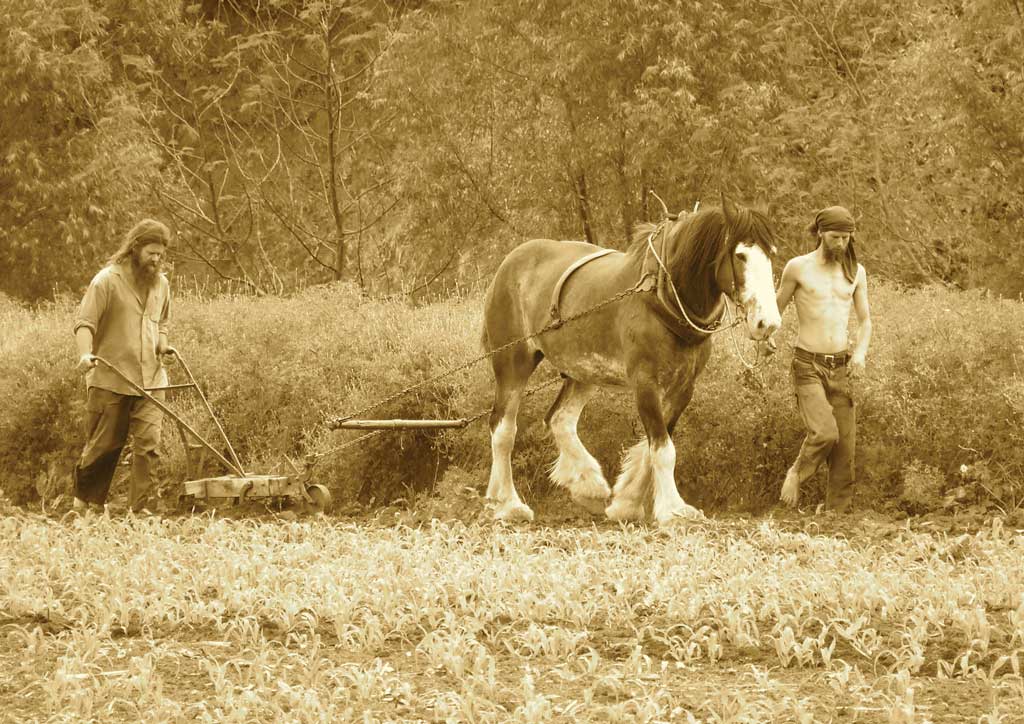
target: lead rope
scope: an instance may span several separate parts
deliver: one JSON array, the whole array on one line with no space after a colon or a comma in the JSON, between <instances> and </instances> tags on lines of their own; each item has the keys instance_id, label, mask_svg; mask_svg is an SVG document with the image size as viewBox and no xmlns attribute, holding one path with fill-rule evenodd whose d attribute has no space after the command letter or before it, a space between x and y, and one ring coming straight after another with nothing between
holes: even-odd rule
<instances>
[{"instance_id":1,"label":"lead rope","mask_svg":"<svg viewBox=\"0 0 1024 724\"><path fill-rule=\"evenodd\" d=\"M761 358L760 352L760 348L755 342L755 355L753 363L748 362L741 351L735 331L730 336L736 356L747 370L754 371L758 366L759 359ZM727 313L730 318L734 317L731 305L727 300ZM741 321L737 316L734 321L725 328L735 327Z\"/></svg>"}]
</instances>

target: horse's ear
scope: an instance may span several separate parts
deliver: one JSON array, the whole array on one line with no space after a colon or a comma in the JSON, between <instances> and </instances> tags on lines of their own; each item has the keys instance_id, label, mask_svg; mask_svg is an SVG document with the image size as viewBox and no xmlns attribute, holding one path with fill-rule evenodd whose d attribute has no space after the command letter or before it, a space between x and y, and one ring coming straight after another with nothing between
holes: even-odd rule
<instances>
[{"instance_id":1,"label":"horse's ear","mask_svg":"<svg viewBox=\"0 0 1024 724\"><path fill-rule=\"evenodd\" d=\"M771 204L768 196L763 190L758 192L753 207L768 217L771 218L772 212Z\"/></svg>"},{"instance_id":2,"label":"horse's ear","mask_svg":"<svg viewBox=\"0 0 1024 724\"><path fill-rule=\"evenodd\" d=\"M730 223L735 219L738 214L738 210L734 202L727 198L723 190L720 193L722 210L725 216L726 221Z\"/></svg>"}]
</instances>

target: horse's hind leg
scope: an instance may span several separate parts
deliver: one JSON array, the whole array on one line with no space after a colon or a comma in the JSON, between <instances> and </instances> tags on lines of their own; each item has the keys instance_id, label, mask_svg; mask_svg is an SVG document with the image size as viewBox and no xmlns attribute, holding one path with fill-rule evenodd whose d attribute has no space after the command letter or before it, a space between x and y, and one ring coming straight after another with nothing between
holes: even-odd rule
<instances>
[{"instance_id":1,"label":"horse's hind leg","mask_svg":"<svg viewBox=\"0 0 1024 724\"><path fill-rule=\"evenodd\" d=\"M517 431L517 416L524 386L543 355L530 349L526 343L521 343L495 355L492 360L496 383L494 401L490 418L492 464L486 497L495 503L494 517L499 520L521 521L533 521L533 511L522 502L515 488L512 476L511 457Z\"/></svg>"},{"instance_id":2,"label":"horse's hind leg","mask_svg":"<svg viewBox=\"0 0 1024 724\"><path fill-rule=\"evenodd\" d=\"M577 433L577 423L583 410L596 388L567 377L559 394L549 411L545 421L552 433L560 454L550 470L550 477L555 484L569 489L574 502L591 512L601 513L611 492L598 462L583 445Z\"/></svg>"}]
</instances>

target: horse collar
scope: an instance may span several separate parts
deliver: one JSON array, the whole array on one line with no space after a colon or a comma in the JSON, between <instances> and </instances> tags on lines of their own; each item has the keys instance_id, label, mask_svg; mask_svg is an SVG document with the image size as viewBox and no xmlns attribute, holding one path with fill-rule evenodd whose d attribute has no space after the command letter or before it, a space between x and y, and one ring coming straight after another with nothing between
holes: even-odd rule
<instances>
[{"instance_id":1,"label":"horse collar","mask_svg":"<svg viewBox=\"0 0 1024 724\"><path fill-rule=\"evenodd\" d=\"M663 260L666 231L666 221L662 221L648 237L648 251L655 259L656 267L653 272L643 272L637 287L642 289L646 286L652 291L660 304L660 310L663 314L663 320L673 333L682 338L696 338L702 341L718 330L726 309L723 292L710 316L710 321L700 320L699 324L691 317L681 299L670 274ZM653 245L653 237L662 231L662 255L658 254ZM646 279L652 273L654 277L653 287L644 284ZM666 297L665 286L671 291L674 307ZM733 278L733 286L735 290L735 272Z\"/></svg>"}]
</instances>

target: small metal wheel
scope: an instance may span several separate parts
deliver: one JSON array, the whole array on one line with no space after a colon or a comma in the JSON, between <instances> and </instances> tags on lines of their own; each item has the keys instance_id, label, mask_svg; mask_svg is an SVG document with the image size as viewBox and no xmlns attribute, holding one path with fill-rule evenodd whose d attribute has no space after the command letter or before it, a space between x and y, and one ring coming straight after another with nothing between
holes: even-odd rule
<instances>
[{"instance_id":1,"label":"small metal wheel","mask_svg":"<svg viewBox=\"0 0 1024 724\"><path fill-rule=\"evenodd\" d=\"M332 498L330 491L324 486L319 484L313 484L306 487L306 491L309 496L311 504L316 511L323 511L330 505Z\"/></svg>"}]
</instances>

